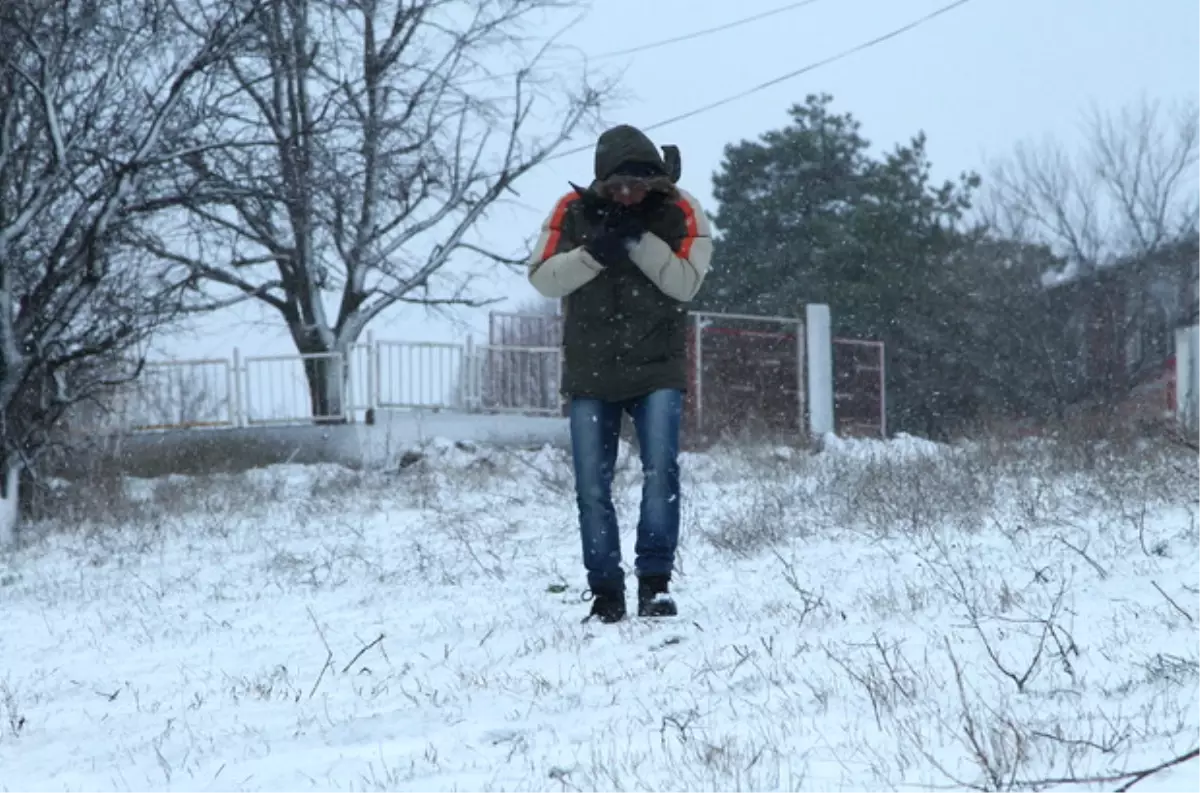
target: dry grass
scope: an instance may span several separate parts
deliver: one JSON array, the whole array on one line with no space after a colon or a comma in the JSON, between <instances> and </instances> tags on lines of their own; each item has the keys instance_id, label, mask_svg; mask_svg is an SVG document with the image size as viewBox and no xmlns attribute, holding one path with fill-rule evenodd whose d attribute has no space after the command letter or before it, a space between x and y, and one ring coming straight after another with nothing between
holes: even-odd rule
<instances>
[{"instance_id":1,"label":"dry grass","mask_svg":"<svg viewBox=\"0 0 1200 793\"><path fill-rule=\"evenodd\" d=\"M874 456L832 453L800 453L784 448L756 446L719 446L703 464L729 470L730 491L722 512L696 530L712 547L741 556L755 554L786 539L839 530L862 531L879 540L895 536L921 536L934 527L952 525L967 535L993 526L997 515L1006 515L1023 530L1054 528L1101 509L1121 516L1136 525L1150 506L1167 503L1195 504L1200 478L1195 452L1165 439L1143 439L1126 442L1071 440L1011 440L991 438L925 454Z\"/></svg>"},{"instance_id":2,"label":"dry grass","mask_svg":"<svg viewBox=\"0 0 1200 793\"><path fill-rule=\"evenodd\" d=\"M993 436L929 454L847 454L747 443L719 445L685 462L685 477L703 477L707 497L729 484L721 509L686 515L692 535L719 552L747 559L792 539L849 529L877 539L927 534L933 527L952 525L968 536L992 525L999 513L1008 516L1008 531L1063 531L1077 518L1100 507L1138 527L1149 505L1167 502L1194 503L1199 481L1195 452L1165 438L1138 438L1127 434L1099 441L1066 429L1057 438L1016 439ZM287 496L299 518L344 501L359 506L400 504L444 513L455 493L487 490L495 480L537 478L547 497L570 500L574 494L569 455L563 450L476 449L472 444L428 444L394 455L394 463L382 469L325 464L309 466L303 493L288 484L286 470L270 467L300 457L293 439L209 431L161 442L118 442L73 453L54 481L33 490L29 514L35 523L75 529L107 525L152 525L179 514L251 515ZM623 445L613 492L630 492L641 479L635 446ZM1169 553L1169 540L1141 537L1148 553ZM730 475L714 477L696 467L729 471Z\"/></svg>"},{"instance_id":3,"label":"dry grass","mask_svg":"<svg viewBox=\"0 0 1200 793\"><path fill-rule=\"evenodd\" d=\"M947 643L942 654L955 676L949 681L929 677L929 658L907 658L902 647L875 633L867 644L826 646L825 657L861 695L879 731L895 735L898 753L866 751L854 760L871 766L883 784L898 784L919 762L936 773L928 783L991 791L1043 788L1050 784L1128 784L1156 768L1086 773L1083 768L1112 768L1105 759L1125 756L1132 742L1149 740L1190 719L1183 706L1166 696L1132 719L1107 705L1081 707L1078 724L1064 724L1059 709L1045 707L1044 700L1083 689L1077 674L1081 651L1067 600L1076 595L1077 580L1111 575L1095 558L1110 560L1134 552L1149 560L1194 552L1199 474L1195 451L1164 437L1091 438L1066 434L1045 440L990 438L929 455L797 454L759 446L725 447L718 452L732 479L754 478L751 488L731 488L716 517L698 533L716 552L746 557L822 534L861 533L869 542L904 548L920 561L926 587L917 578L884 587L867 604L875 616L894 614L902 621L927 608L932 598L952 605L968 637L983 651L984 666L965 667L962 650ZM1197 685L1195 653L1187 657L1153 656L1135 685L1185 687ZM998 532L1029 565L1029 583L1004 580L983 554ZM1193 515L1183 536L1154 536L1147 516L1164 508L1186 509ZM1182 626L1195 625L1194 598L1185 606L1162 590L1161 618ZM969 770L939 765L947 740L974 761ZM932 695L948 683L957 691L955 708L948 710ZM1047 768L1073 769L1060 778L1047 780L1037 774ZM1161 759L1167 764L1194 757L1194 752ZM781 556L784 572L802 580Z\"/></svg>"}]
</instances>

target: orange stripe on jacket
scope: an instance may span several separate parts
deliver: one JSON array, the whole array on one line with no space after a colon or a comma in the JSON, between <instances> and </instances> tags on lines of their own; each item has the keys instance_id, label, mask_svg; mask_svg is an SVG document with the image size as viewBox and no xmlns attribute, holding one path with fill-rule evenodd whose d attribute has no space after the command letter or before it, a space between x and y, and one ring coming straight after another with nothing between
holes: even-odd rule
<instances>
[{"instance_id":1,"label":"orange stripe on jacket","mask_svg":"<svg viewBox=\"0 0 1200 793\"><path fill-rule=\"evenodd\" d=\"M675 204L683 211L686 225L686 235L681 242L677 255L685 259L689 259L692 246L699 233L699 224L695 209L690 201L685 197L681 197Z\"/></svg>"},{"instance_id":2,"label":"orange stripe on jacket","mask_svg":"<svg viewBox=\"0 0 1200 793\"><path fill-rule=\"evenodd\" d=\"M547 229L549 233L545 244L539 252L537 258L539 262L543 262L555 254L562 237L562 225L570 205L579 199L578 193L572 192L559 199L548 221Z\"/></svg>"}]
</instances>

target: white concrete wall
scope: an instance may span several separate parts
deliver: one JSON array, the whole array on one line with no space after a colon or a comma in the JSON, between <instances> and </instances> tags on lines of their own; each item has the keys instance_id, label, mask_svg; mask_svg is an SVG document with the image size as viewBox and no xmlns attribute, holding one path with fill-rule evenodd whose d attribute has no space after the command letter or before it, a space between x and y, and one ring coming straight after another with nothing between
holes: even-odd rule
<instances>
[{"instance_id":1,"label":"white concrete wall","mask_svg":"<svg viewBox=\"0 0 1200 793\"><path fill-rule=\"evenodd\" d=\"M237 428L172 430L133 433L122 437L118 445L145 467L154 468L156 459L169 469L180 458L212 459L227 450L235 455L244 450L255 459L253 464L280 463L338 463L356 467L388 467L406 452L425 442L438 439L505 446L569 446L568 424L566 418L409 411L379 411L376 424L261 426Z\"/></svg>"}]
</instances>

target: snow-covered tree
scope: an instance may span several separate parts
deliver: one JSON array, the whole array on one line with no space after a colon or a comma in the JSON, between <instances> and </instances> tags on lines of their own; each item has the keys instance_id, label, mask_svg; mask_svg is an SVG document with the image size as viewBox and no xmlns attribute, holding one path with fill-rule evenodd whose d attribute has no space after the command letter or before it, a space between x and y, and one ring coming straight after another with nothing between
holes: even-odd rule
<instances>
[{"instance_id":1,"label":"snow-covered tree","mask_svg":"<svg viewBox=\"0 0 1200 793\"><path fill-rule=\"evenodd\" d=\"M12 542L18 517L18 487L23 470L45 449L57 424L72 405L93 397L139 369L128 357L157 329L179 317L189 304L189 282L170 279L168 272L130 243L147 210L166 201L145 191L147 175L185 153L172 147L180 127L188 125L188 93L207 79L248 18L232 3L206 5L209 17L183 17L177 4L152 0L4 0L0 5L0 547Z\"/></svg>"},{"instance_id":2,"label":"snow-covered tree","mask_svg":"<svg viewBox=\"0 0 1200 793\"><path fill-rule=\"evenodd\" d=\"M179 189L190 197L181 225L184 241L160 239L149 248L200 278L259 300L282 317L299 352L310 356L306 369L314 418L341 416L344 373L336 364L372 320L396 304L473 305L467 277L450 278L448 266L460 256L505 260L472 235L476 226L522 175L546 160L592 118L607 90L582 79L574 86L564 71L538 77L539 52L530 60L529 38L544 38L547 22L576 3L559 0L261 0L252 43L227 57L229 83L206 109L195 138L244 141L192 157L177 178Z\"/></svg>"}]
</instances>

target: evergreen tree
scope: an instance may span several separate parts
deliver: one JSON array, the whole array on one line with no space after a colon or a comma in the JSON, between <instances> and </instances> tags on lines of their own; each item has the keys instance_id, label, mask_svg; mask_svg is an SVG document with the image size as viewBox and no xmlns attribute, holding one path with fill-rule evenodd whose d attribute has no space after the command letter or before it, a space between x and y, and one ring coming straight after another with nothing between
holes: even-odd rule
<instances>
[{"instance_id":1,"label":"evergreen tree","mask_svg":"<svg viewBox=\"0 0 1200 793\"><path fill-rule=\"evenodd\" d=\"M832 309L835 335L884 340L888 347L889 425L934 436L945 431L950 418L963 418L973 412L970 366L959 345L970 336L972 285L961 254L978 240L981 232L961 226L979 177L968 173L957 182L933 183L924 134L876 158L853 115L832 113L830 95L813 95L790 110L791 124L767 133L757 142L744 141L727 147L713 186L718 208L712 220L720 233L715 263L699 305L706 310L799 316L805 303L828 303Z\"/></svg>"},{"instance_id":2,"label":"evergreen tree","mask_svg":"<svg viewBox=\"0 0 1200 793\"><path fill-rule=\"evenodd\" d=\"M888 345L888 426L940 438L980 416L1046 415L1060 407L1067 393L1062 366L1070 357L1068 319L1053 315L1040 276L1058 264L1046 249L1002 239L965 219L980 179L972 173L938 184L932 178L924 133L875 157L852 114L834 114L829 95L814 95L791 109L791 125L727 147L714 183L716 205L713 223L719 233L714 269L696 305L703 310L799 317L811 301L832 306L835 335L880 340Z\"/></svg>"}]
</instances>

